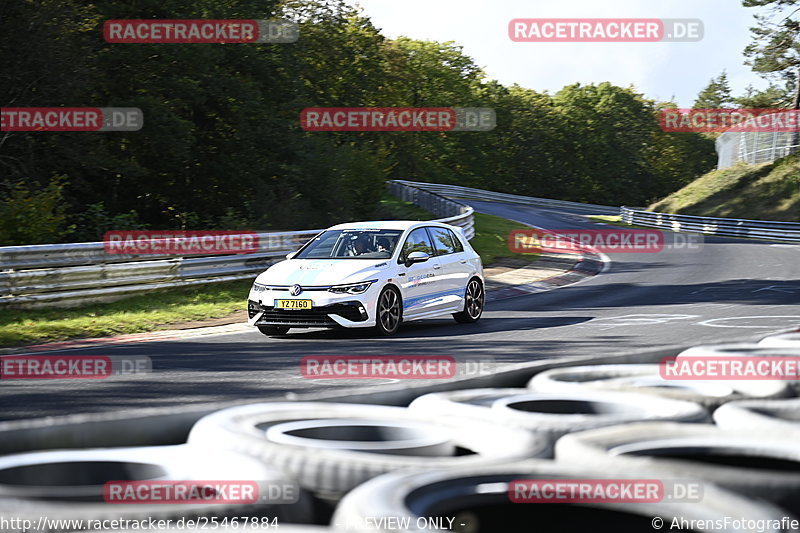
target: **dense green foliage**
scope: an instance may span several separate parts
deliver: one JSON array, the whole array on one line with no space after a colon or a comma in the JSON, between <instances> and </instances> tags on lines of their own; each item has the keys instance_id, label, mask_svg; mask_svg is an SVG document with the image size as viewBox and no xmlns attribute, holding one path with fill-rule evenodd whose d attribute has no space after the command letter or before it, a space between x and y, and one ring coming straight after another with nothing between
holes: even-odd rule
<instances>
[{"instance_id":1,"label":"dense green foliage","mask_svg":"<svg viewBox=\"0 0 800 533\"><path fill-rule=\"evenodd\" d=\"M713 143L699 135L663 133L657 125L657 109L664 104L648 100L634 90L609 84L568 86L554 95L489 81L479 67L455 44L384 38L365 16L336 0L191 0L6 0L0 3L0 106L140 107L144 112L145 127L139 132L87 133L2 133L0 142L0 245L97 239L107 228L292 230L374 217L387 179L396 178L461 184L506 192L596 203L642 205L676 190L714 166ZM304 133L298 120L302 108L329 106L493 107L499 124L493 132L343 133ZM108 44L102 38L102 24L106 19L149 18L268 19L279 16L301 23L300 41L290 44ZM15 220L42 220L42 210L51 203L43 224L19 225Z\"/></svg>"}]
</instances>

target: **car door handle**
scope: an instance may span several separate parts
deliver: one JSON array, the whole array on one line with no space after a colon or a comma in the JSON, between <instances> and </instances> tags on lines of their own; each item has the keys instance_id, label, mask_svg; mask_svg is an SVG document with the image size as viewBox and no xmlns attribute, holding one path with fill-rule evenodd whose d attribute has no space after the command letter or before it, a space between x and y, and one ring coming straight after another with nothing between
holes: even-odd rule
<instances>
[{"instance_id":1,"label":"car door handle","mask_svg":"<svg viewBox=\"0 0 800 533\"><path fill-rule=\"evenodd\" d=\"M461 265L462 264L466 264L468 261L465 259L461 259L463 260L460 260Z\"/></svg>"},{"instance_id":2,"label":"car door handle","mask_svg":"<svg viewBox=\"0 0 800 533\"><path fill-rule=\"evenodd\" d=\"M402 277L406 276L406 273L400 273L399 272L398 277Z\"/></svg>"},{"instance_id":3,"label":"car door handle","mask_svg":"<svg viewBox=\"0 0 800 533\"><path fill-rule=\"evenodd\" d=\"M441 265L434 265L433 268L438 270L439 269L441 268Z\"/></svg>"}]
</instances>

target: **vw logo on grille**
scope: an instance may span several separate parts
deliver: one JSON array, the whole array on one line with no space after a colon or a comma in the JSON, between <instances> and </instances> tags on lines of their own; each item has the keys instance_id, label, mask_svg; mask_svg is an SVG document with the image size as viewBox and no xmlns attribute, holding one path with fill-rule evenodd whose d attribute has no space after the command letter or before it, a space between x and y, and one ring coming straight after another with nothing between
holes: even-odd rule
<instances>
[{"instance_id":1,"label":"vw logo on grille","mask_svg":"<svg viewBox=\"0 0 800 533\"><path fill-rule=\"evenodd\" d=\"M292 286L290 290L290 294L293 296L297 296L298 295L302 292L302 288L300 285L296 284Z\"/></svg>"}]
</instances>

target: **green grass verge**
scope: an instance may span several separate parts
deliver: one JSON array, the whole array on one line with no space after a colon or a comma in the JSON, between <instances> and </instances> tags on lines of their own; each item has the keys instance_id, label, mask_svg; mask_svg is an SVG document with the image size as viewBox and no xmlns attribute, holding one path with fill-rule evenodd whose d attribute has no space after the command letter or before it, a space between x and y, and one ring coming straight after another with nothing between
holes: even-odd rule
<instances>
[{"instance_id":1,"label":"green grass verge","mask_svg":"<svg viewBox=\"0 0 800 533\"><path fill-rule=\"evenodd\" d=\"M539 253L521 254L512 252L508 245L508 238L511 231L517 229L526 229L524 225L497 216L475 213L474 217L475 223L475 235L471 243L476 252L481 256L484 266L491 265L501 258L513 258L528 261L534 261L539 257Z\"/></svg>"},{"instance_id":2,"label":"green grass verge","mask_svg":"<svg viewBox=\"0 0 800 533\"><path fill-rule=\"evenodd\" d=\"M152 331L163 325L195 320L225 317L242 308L252 281L244 280L232 282L158 291L143 295L139 295L112 303L96 304L69 309L23 310L0 310L0 346L12 346L39 342L58 341L73 338L85 338Z\"/></svg>"},{"instance_id":3,"label":"green grass verge","mask_svg":"<svg viewBox=\"0 0 800 533\"><path fill-rule=\"evenodd\" d=\"M593 215L588 218L594 222L609 223L618 223L622 224L621 221L621 216L617 215Z\"/></svg>"},{"instance_id":4,"label":"green grass verge","mask_svg":"<svg viewBox=\"0 0 800 533\"><path fill-rule=\"evenodd\" d=\"M749 165L740 163L731 167L710 172L669 196L650 206L650 210L670 213L703 216L784 221L800 221L800 154L795 154L775 162L758 165Z\"/></svg>"},{"instance_id":5,"label":"green grass verge","mask_svg":"<svg viewBox=\"0 0 800 533\"><path fill-rule=\"evenodd\" d=\"M73 338L88 338L153 331L172 324L191 321L225 317L243 309L251 281L241 281L157 291L106 304L96 304L70 309L24 310L0 310L0 345L5 347L36 343L61 341ZM496 216L475 214L476 235L472 243L486 266L503 257L517 257L529 261L536 260L536 254L514 254L508 249L507 242L509 231L521 228L520 224ZM392 198L387 198L382 204L383 219L415 219L426 220L434 217L427 211Z\"/></svg>"},{"instance_id":6,"label":"green grass verge","mask_svg":"<svg viewBox=\"0 0 800 533\"><path fill-rule=\"evenodd\" d=\"M592 215L588 217L591 221L608 224L610 225L627 228L654 229L654 228L646 226L628 224L621 221L621 216L617 215Z\"/></svg>"},{"instance_id":7,"label":"green grass verge","mask_svg":"<svg viewBox=\"0 0 800 533\"><path fill-rule=\"evenodd\" d=\"M409 202L404 201L385 192L375 212L374 220L430 220L436 217L432 213Z\"/></svg>"}]
</instances>

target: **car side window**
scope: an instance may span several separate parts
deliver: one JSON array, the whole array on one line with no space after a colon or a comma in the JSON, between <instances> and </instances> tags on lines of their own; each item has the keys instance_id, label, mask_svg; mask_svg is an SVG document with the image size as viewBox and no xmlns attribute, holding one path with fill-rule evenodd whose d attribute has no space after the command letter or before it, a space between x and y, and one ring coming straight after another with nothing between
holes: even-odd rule
<instances>
[{"instance_id":1,"label":"car side window","mask_svg":"<svg viewBox=\"0 0 800 533\"><path fill-rule=\"evenodd\" d=\"M450 230L447 230L450 232L455 248L455 253L463 252L464 250L462 242L454 232Z\"/></svg>"},{"instance_id":2,"label":"car side window","mask_svg":"<svg viewBox=\"0 0 800 533\"><path fill-rule=\"evenodd\" d=\"M452 254L456 252L455 245L451 232L445 228L433 227L427 227L431 235L437 256Z\"/></svg>"},{"instance_id":3,"label":"car side window","mask_svg":"<svg viewBox=\"0 0 800 533\"><path fill-rule=\"evenodd\" d=\"M419 228L412 231L407 238L403 246L403 248L399 258L399 262L402 263L406 260L409 254L417 251L426 253L432 257L434 254L434 249L427 232L424 228Z\"/></svg>"}]
</instances>

